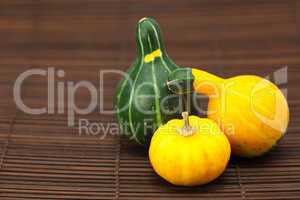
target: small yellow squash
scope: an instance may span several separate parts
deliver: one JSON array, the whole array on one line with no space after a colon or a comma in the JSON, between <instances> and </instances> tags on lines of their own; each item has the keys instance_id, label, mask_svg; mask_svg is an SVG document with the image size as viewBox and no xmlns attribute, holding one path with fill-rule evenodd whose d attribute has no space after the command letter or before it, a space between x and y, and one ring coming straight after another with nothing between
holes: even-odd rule
<instances>
[{"instance_id":1,"label":"small yellow squash","mask_svg":"<svg viewBox=\"0 0 300 200\"><path fill-rule=\"evenodd\" d=\"M284 96L277 86L271 82L258 76L248 75L242 75L233 77L228 79L224 79L213 75L201 70L193 69L192 71L196 79L194 82L194 88L199 93L203 92L210 97L208 108L208 117L218 123L220 127L229 139L234 154L243 157L252 157L259 156L269 151L283 136L287 128L289 120L289 110L287 102Z\"/></svg>"},{"instance_id":2,"label":"small yellow squash","mask_svg":"<svg viewBox=\"0 0 300 200\"><path fill-rule=\"evenodd\" d=\"M241 75L226 79L221 78L202 70L186 68L181 68L172 72L167 86L175 93L191 92L202 93L209 96L209 101L207 111L208 118L213 120L218 124L220 128L226 135L230 141L233 154L244 157L252 157L259 156L269 151L283 136L288 126L289 120L289 110L287 101L278 87L271 82L261 77L250 75Z\"/></svg>"},{"instance_id":3,"label":"small yellow squash","mask_svg":"<svg viewBox=\"0 0 300 200\"><path fill-rule=\"evenodd\" d=\"M167 124L160 126L153 136L151 142L149 150L149 155L150 161L156 173L172 184L188 186L199 185L207 183L218 177L225 169L229 160L231 151L229 142L216 123L209 119L205 118L200 118L196 116L188 116L188 112L183 112L182 115L184 119L183 120L177 119L170 120Z\"/></svg>"}]
</instances>

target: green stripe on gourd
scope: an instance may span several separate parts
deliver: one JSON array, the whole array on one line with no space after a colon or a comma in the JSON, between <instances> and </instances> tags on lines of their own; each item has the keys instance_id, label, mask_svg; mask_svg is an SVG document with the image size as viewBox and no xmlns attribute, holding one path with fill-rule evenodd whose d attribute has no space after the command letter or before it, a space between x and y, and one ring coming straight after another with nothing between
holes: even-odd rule
<instances>
[{"instance_id":1,"label":"green stripe on gourd","mask_svg":"<svg viewBox=\"0 0 300 200\"><path fill-rule=\"evenodd\" d=\"M138 22L136 30L137 56L127 73L127 77L123 78L118 85L116 93L115 104L117 112L117 117L118 121L121 126L123 131L127 136L141 144L148 144L152 135L156 128L162 124L166 123L169 119L180 116L181 109L180 104L180 97L175 95L168 90L167 83L169 74L179 67L167 56L161 33L158 25L154 19L148 18L143 18Z\"/></svg>"}]
</instances>

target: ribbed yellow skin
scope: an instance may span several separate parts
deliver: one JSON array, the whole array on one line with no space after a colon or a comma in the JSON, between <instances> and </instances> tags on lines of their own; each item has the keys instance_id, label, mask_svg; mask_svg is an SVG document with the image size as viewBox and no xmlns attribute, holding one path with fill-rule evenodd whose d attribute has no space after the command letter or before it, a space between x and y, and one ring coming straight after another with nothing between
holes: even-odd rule
<instances>
[{"instance_id":1,"label":"ribbed yellow skin","mask_svg":"<svg viewBox=\"0 0 300 200\"><path fill-rule=\"evenodd\" d=\"M224 171L229 160L231 151L229 142L225 135L221 131L216 123L209 119L189 116L190 125L196 129L195 134L188 136L182 136L179 131L184 125L183 120L175 119L171 120L166 124L160 127L154 134L152 138L149 150L149 155L150 161L156 173L172 184L176 185L191 186L205 184L217 178Z\"/></svg>"},{"instance_id":2,"label":"ribbed yellow skin","mask_svg":"<svg viewBox=\"0 0 300 200\"><path fill-rule=\"evenodd\" d=\"M284 134L288 125L289 119L289 111L287 101L281 92L274 84L267 80L256 76L238 76L228 79L222 79L206 72L201 70L193 69L192 72L196 79L193 85L196 92L209 95L208 117L218 123L221 129L227 136L231 144L232 151L236 155L246 157L252 157L261 155L270 150Z\"/></svg>"}]
</instances>

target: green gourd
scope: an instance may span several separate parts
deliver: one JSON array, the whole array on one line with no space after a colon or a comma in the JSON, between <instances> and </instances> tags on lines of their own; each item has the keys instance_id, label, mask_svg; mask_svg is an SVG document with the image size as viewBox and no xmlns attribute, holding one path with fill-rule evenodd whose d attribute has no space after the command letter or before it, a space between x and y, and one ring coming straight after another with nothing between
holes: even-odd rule
<instances>
[{"instance_id":1,"label":"green gourd","mask_svg":"<svg viewBox=\"0 0 300 200\"><path fill-rule=\"evenodd\" d=\"M117 114L117 118L123 133L140 144L149 144L151 136L158 127L173 118L181 116L180 115L184 106L179 95L175 95L168 89L167 84L169 74L176 69L178 69L178 67L169 57L166 52L165 47L159 27L155 20L151 18L143 18L137 23L136 32L137 57L123 78L118 84L115 97L115 106ZM190 109L185 107L185 110L191 111Z\"/></svg>"}]
</instances>

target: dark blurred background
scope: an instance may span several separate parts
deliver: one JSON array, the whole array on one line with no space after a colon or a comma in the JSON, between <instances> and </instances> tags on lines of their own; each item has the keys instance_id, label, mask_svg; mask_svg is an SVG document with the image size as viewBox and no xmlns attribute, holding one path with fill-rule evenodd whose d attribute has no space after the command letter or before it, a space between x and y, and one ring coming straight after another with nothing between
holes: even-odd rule
<instances>
[{"instance_id":1,"label":"dark blurred background","mask_svg":"<svg viewBox=\"0 0 300 200\"><path fill-rule=\"evenodd\" d=\"M0 188L0 199L32 198L43 199L129 199L154 198L165 199L169 198L246 199L300 199L299 123L300 99L299 93L300 63L300 0L253 0L249 1L231 0L194 0L190 1L132 0L36 0L0 0ZM249 162L244 160L234 159L226 172L215 184L193 190L170 186L155 175L149 165L146 153L139 148L116 136L107 137L104 141L93 137L78 136L78 130L67 127L66 114L36 115L28 115L17 108L13 98L13 88L16 78L24 71L34 68L46 69L52 67L65 70L65 78L57 78L59 82L89 80L99 89L99 69L116 69L127 70L135 56L135 26L138 20L146 16L154 17L159 23L163 32L168 54L178 65L200 68L224 77L245 74L268 75L273 81L274 72L288 66L288 82L279 86L287 89L291 115L290 131L280 145L264 158ZM36 108L47 105L47 78L39 76L34 76L25 81L22 87L22 97L26 105ZM114 91L120 76L111 75L104 81L104 108L112 109ZM114 115L103 115L96 110L92 113L83 117L96 121L107 122L115 121ZM76 93L76 103L84 108L90 101L89 92L83 88Z\"/></svg>"},{"instance_id":2,"label":"dark blurred background","mask_svg":"<svg viewBox=\"0 0 300 200\"><path fill-rule=\"evenodd\" d=\"M290 84L295 83L296 79L296 72L300 57L299 1L238 1L232 0L210 1L206 0L196 1L175 1L169 2L155 1L104 1L92 0L82 1L78 0L28 1L4 1L0 1L0 47L1 93L1 105L0 114L7 116L14 116L14 106L11 87L18 75L27 69L52 67L65 70L66 75L63 81L74 80L72 81L89 80L99 87L99 69L116 69L127 70L135 56L135 25L140 18L148 16L154 17L159 23L164 35L168 53L178 65L202 68L225 77L241 74L255 74L265 76L283 67L288 66ZM24 101L29 105L38 106L37 104L47 103L46 78L31 77L26 81L22 90ZM117 81L120 77L116 77L105 82L106 96L105 107L111 108L113 92ZM294 91L298 89L290 86L290 102L298 97ZM90 100L86 90L86 95L79 95L78 103Z\"/></svg>"}]
</instances>

